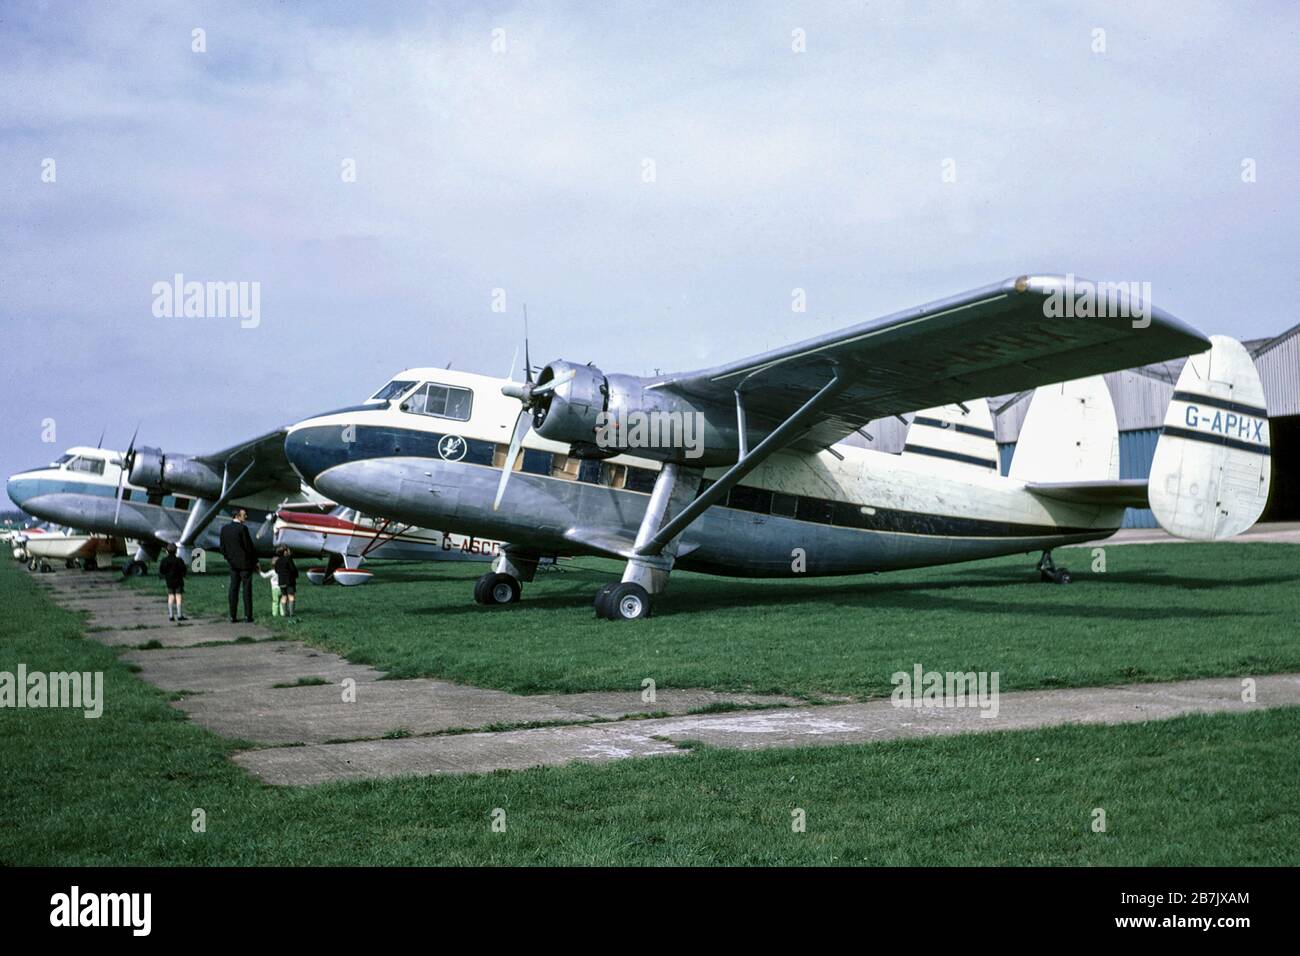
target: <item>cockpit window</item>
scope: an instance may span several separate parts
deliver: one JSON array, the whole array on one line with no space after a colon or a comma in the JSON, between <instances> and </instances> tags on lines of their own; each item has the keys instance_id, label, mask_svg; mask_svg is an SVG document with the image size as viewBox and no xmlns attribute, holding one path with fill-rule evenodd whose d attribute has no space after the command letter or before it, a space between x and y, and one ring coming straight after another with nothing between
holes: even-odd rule
<instances>
[{"instance_id":1,"label":"cockpit window","mask_svg":"<svg viewBox=\"0 0 1300 956\"><path fill-rule=\"evenodd\" d=\"M75 458L68 466L68 470L87 473L91 474L102 475L104 472L105 463L103 459L83 457Z\"/></svg>"},{"instance_id":2,"label":"cockpit window","mask_svg":"<svg viewBox=\"0 0 1300 956\"><path fill-rule=\"evenodd\" d=\"M411 388L416 383L413 381L392 380L388 383L376 393L372 396L371 400L379 400L388 401L396 398Z\"/></svg>"},{"instance_id":3,"label":"cockpit window","mask_svg":"<svg viewBox=\"0 0 1300 956\"><path fill-rule=\"evenodd\" d=\"M72 460L74 456L70 454L64 454L51 463L51 467L60 466Z\"/></svg>"},{"instance_id":4,"label":"cockpit window","mask_svg":"<svg viewBox=\"0 0 1300 956\"><path fill-rule=\"evenodd\" d=\"M469 420L472 406L472 390L442 385L435 383L427 383L418 390L401 406L403 411L463 421Z\"/></svg>"}]
</instances>

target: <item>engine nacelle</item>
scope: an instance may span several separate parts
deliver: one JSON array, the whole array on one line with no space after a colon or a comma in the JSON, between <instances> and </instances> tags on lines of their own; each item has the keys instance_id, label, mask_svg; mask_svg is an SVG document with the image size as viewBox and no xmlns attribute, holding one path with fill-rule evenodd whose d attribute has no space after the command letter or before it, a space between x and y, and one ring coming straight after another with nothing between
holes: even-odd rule
<instances>
[{"instance_id":1,"label":"engine nacelle","mask_svg":"<svg viewBox=\"0 0 1300 956\"><path fill-rule=\"evenodd\" d=\"M671 390L647 387L655 381L621 373L608 375L593 366L556 361L543 368L535 388L560 380L554 390L537 396L533 405L533 428L541 437L570 445L570 454L579 458L605 458L620 454L707 467L734 462L738 446L735 410L697 403Z\"/></svg>"},{"instance_id":2,"label":"engine nacelle","mask_svg":"<svg viewBox=\"0 0 1300 956\"><path fill-rule=\"evenodd\" d=\"M152 489L161 489L163 485L163 472L165 457L160 448L140 447L133 450L128 475L129 481L134 485Z\"/></svg>"},{"instance_id":3,"label":"engine nacelle","mask_svg":"<svg viewBox=\"0 0 1300 956\"><path fill-rule=\"evenodd\" d=\"M533 427L539 435L550 440L584 446L595 445L598 430L608 402L608 388L603 371L592 366L556 361L547 365L538 376L537 387L557 379L562 381L554 390L539 397L533 409Z\"/></svg>"},{"instance_id":4,"label":"engine nacelle","mask_svg":"<svg viewBox=\"0 0 1300 956\"><path fill-rule=\"evenodd\" d=\"M128 476L131 483L155 491L165 491L178 492L198 498L215 499L220 496L222 488L222 477L211 468L185 455L166 455L159 448L141 447L134 451Z\"/></svg>"}]
</instances>

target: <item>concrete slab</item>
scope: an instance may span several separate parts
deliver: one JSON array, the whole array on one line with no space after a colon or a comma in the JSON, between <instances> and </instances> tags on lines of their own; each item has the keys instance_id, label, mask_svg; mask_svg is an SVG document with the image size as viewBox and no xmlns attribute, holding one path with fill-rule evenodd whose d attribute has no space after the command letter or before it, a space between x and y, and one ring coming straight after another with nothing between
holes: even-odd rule
<instances>
[{"instance_id":1,"label":"concrete slab","mask_svg":"<svg viewBox=\"0 0 1300 956\"><path fill-rule=\"evenodd\" d=\"M291 683L297 680L318 677L336 684L349 677L361 683L379 680L383 673L367 666L351 664L334 654L314 650L298 642L264 641L209 647L130 651L122 657L140 667L139 677L170 692L181 690L223 692L258 688L271 689L276 683Z\"/></svg>"},{"instance_id":2,"label":"concrete slab","mask_svg":"<svg viewBox=\"0 0 1300 956\"><path fill-rule=\"evenodd\" d=\"M724 705L740 707L796 706L804 702L792 697L718 692L705 689L670 689L657 689L654 702L642 702L640 690L544 695L531 696L529 700L549 702L555 706L593 718L612 720L643 714L683 714L709 707Z\"/></svg>"},{"instance_id":3,"label":"concrete slab","mask_svg":"<svg viewBox=\"0 0 1300 956\"><path fill-rule=\"evenodd\" d=\"M1231 539L1226 543L1277 543L1300 544L1300 522L1270 522L1257 524L1242 534ZM1092 547L1098 545L1189 543L1188 539L1178 538L1159 528L1129 528L1120 530L1108 538L1097 541L1067 547Z\"/></svg>"},{"instance_id":4,"label":"concrete slab","mask_svg":"<svg viewBox=\"0 0 1300 956\"><path fill-rule=\"evenodd\" d=\"M431 680L380 680L357 684L354 702L344 702L340 684L269 689L261 688L196 695L174 703L196 722L223 736L267 744L314 743L384 737L396 731L416 735L508 725L548 722L574 724L590 719L584 714L562 709L543 699Z\"/></svg>"},{"instance_id":5,"label":"concrete slab","mask_svg":"<svg viewBox=\"0 0 1300 956\"><path fill-rule=\"evenodd\" d=\"M1300 674L1256 677L1256 703L1243 703L1241 678L1116 687L1001 693L996 716L983 717L979 708L897 708L888 700L821 707L709 716L704 715L636 722L636 730L678 741L696 740L716 746L744 749L868 742L923 736L1039 728L1071 723L1114 724L1170 718L1192 713L1239 712L1279 706L1300 706Z\"/></svg>"},{"instance_id":6,"label":"concrete slab","mask_svg":"<svg viewBox=\"0 0 1300 956\"><path fill-rule=\"evenodd\" d=\"M265 783L277 785L307 785L341 781L428 775L482 773L500 769L518 770L578 762L603 762L634 757L679 755L685 752L667 743L624 730L633 724L534 729L484 734L470 734L246 751L236 754L233 760Z\"/></svg>"},{"instance_id":7,"label":"concrete slab","mask_svg":"<svg viewBox=\"0 0 1300 956\"><path fill-rule=\"evenodd\" d=\"M982 717L979 708L897 708L888 700L826 706L702 715L497 733L485 733L246 751L234 759L269 784L296 785L391 776L483 772L494 769L514 769L592 759L591 748L608 745L599 760L667 753L665 742L701 741L714 746L749 750L770 748L866 743L927 736L1037 728L1069 724L1115 724L1163 719L1194 713L1237 712L1280 706L1300 706L1300 674L1256 677L1256 702L1242 702L1242 680L1237 678L1117 687L1008 693L1000 695L996 717Z\"/></svg>"}]
</instances>

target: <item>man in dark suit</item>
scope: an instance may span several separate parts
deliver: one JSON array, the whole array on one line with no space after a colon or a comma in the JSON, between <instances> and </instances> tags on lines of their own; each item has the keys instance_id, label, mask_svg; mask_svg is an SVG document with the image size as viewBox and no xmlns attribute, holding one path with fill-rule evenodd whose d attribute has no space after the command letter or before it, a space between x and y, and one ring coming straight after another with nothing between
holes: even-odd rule
<instances>
[{"instance_id":1,"label":"man in dark suit","mask_svg":"<svg viewBox=\"0 0 1300 956\"><path fill-rule=\"evenodd\" d=\"M220 549L230 568L230 577L228 595L231 624L237 621L237 607L239 593L242 589L245 621L252 624L252 574L261 569L250 533L245 523L247 515L245 508L238 508L235 513L233 520L220 530Z\"/></svg>"}]
</instances>

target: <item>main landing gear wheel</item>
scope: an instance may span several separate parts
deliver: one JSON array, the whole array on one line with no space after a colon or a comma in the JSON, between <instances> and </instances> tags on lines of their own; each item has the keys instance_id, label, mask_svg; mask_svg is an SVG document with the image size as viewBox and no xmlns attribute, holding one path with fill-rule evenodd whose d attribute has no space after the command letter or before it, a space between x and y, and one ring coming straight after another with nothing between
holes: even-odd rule
<instances>
[{"instance_id":1,"label":"main landing gear wheel","mask_svg":"<svg viewBox=\"0 0 1300 956\"><path fill-rule=\"evenodd\" d=\"M598 615L611 620L635 620L647 617L651 614L651 596L641 585L630 582L620 582L604 594L604 599L598 594L596 607Z\"/></svg>"},{"instance_id":2,"label":"main landing gear wheel","mask_svg":"<svg viewBox=\"0 0 1300 956\"><path fill-rule=\"evenodd\" d=\"M73 558L65 559L65 569L71 570L77 568L78 564L77 559Z\"/></svg>"},{"instance_id":3,"label":"main landing gear wheel","mask_svg":"<svg viewBox=\"0 0 1300 956\"><path fill-rule=\"evenodd\" d=\"M84 560L82 567L83 571L94 571L98 570L98 563L96 558L91 557Z\"/></svg>"},{"instance_id":4,"label":"main landing gear wheel","mask_svg":"<svg viewBox=\"0 0 1300 956\"><path fill-rule=\"evenodd\" d=\"M474 592L475 602L484 605L506 605L516 603L520 600L522 589L520 582L513 575L491 572L481 576L476 582Z\"/></svg>"},{"instance_id":5,"label":"main landing gear wheel","mask_svg":"<svg viewBox=\"0 0 1300 956\"><path fill-rule=\"evenodd\" d=\"M1040 573L1040 580L1045 583L1068 584L1072 583L1072 577L1067 568L1055 566L1050 551L1044 551L1038 565L1038 569Z\"/></svg>"},{"instance_id":6,"label":"main landing gear wheel","mask_svg":"<svg viewBox=\"0 0 1300 956\"><path fill-rule=\"evenodd\" d=\"M609 616L607 608L607 601L610 593L618 586L619 582L612 582L602 586L597 592L594 599L593 604L597 618L606 618Z\"/></svg>"},{"instance_id":7,"label":"main landing gear wheel","mask_svg":"<svg viewBox=\"0 0 1300 956\"><path fill-rule=\"evenodd\" d=\"M132 560L125 565L122 572L124 577L139 577L144 575L146 571L146 567L144 563L138 561Z\"/></svg>"}]
</instances>

